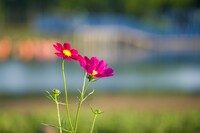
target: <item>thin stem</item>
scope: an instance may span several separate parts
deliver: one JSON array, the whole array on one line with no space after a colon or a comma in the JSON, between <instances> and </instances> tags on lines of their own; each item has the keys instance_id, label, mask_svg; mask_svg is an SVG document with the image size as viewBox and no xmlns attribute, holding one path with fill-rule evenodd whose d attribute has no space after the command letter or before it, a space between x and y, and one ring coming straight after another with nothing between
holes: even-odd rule
<instances>
[{"instance_id":1,"label":"thin stem","mask_svg":"<svg viewBox=\"0 0 200 133\"><path fill-rule=\"evenodd\" d=\"M87 74L87 73L85 73L83 83L81 94L81 97L80 97L78 106L76 114L75 125L75 131L74 129L75 133L77 132L77 128L78 124L80 111L82 103L83 103L84 97L85 94L88 87L89 87L90 81L87 83L86 88L85 85Z\"/></svg>"},{"instance_id":2,"label":"thin stem","mask_svg":"<svg viewBox=\"0 0 200 133\"><path fill-rule=\"evenodd\" d=\"M92 81L89 81L86 86L84 90L83 91L83 95L84 93L83 97L84 99L84 96L91 82Z\"/></svg>"},{"instance_id":3,"label":"thin stem","mask_svg":"<svg viewBox=\"0 0 200 133\"><path fill-rule=\"evenodd\" d=\"M80 112L80 110L82 104L82 100L80 98L80 102L79 102L77 111L76 115L75 126L75 131L74 129L75 133L77 132L78 121Z\"/></svg>"},{"instance_id":4,"label":"thin stem","mask_svg":"<svg viewBox=\"0 0 200 133\"><path fill-rule=\"evenodd\" d=\"M60 116L59 103L57 102L57 98L55 102L56 104L57 110L57 114L59 127L59 133L62 133L62 128Z\"/></svg>"},{"instance_id":5,"label":"thin stem","mask_svg":"<svg viewBox=\"0 0 200 133\"><path fill-rule=\"evenodd\" d=\"M72 125L70 113L68 103L68 98L67 85L66 80L64 66L65 68L64 64L65 62L63 58L62 65L62 72L64 85L64 89L66 104L66 108L68 120L70 126L72 131L73 131L73 125Z\"/></svg>"},{"instance_id":6,"label":"thin stem","mask_svg":"<svg viewBox=\"0 0 200 133\"><path fill-rule=\"evenodd\" d=\"M90 132L91 133L93 132L94 127L96 119L98 114L94 114L94 117L92 125Z\"/></svg>"},{"instance_id":7,"label":"thin stem","mask_svg":"<svg viewBox=\"0 0 200 133\"><path fill-rule=\"evenodd\" d=\"M85 73L83 82L81 94L81 98L85 97L84 96L84 94L85 90L84 92L85 87L86 77L87 77L87 73Z\"/></svg>"}]
</instances>

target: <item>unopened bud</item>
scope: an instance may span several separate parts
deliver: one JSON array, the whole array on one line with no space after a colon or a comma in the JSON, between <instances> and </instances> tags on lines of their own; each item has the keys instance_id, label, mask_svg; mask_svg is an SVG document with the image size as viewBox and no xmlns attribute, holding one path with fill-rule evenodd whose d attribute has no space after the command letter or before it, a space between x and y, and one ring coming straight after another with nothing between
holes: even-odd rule
<instances>
[{"instance_id":1,"label":"unopened bud","mask_svg":"<svg viewBox=\"0 0 200 133\"><path fill-rule=\"evenodd\" d=\"M93 112L96 114L102 114L103 112L99 109L97 109Z\"/></svg>"},{"instance_id":2,"label":"unopened bud","mask_svg":"<svg viewBox=\"0 0 200 133\"><path fill-rule=\"evenodd\" d=\"M53 97L56 98L60 95L61 91L60 93L60 90L56 89L53 89L52 92Z\"/></svg>"}]
</instances>

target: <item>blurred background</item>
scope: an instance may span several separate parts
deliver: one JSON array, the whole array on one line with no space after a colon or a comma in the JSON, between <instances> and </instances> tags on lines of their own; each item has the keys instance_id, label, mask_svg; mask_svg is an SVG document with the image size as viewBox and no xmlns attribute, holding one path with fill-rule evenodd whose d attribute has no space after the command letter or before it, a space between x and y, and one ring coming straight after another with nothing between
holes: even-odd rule
<instances>
[{"instance_id":1,"label":"blurred background","mask_svg":"<svg viewBox=\"0 0 200 133\"><path fill-rule=\"evenodd\" d=\"M30 133L57 132L52 128L44 126L40 123L52 123L56 125L55 109L53 103L48 100L45 96L45 91L49 91L55 88L63 89L63 83L61 69L61 60L55 56L53 45L56 41L63 43L67 41L71 43L72 47L78 49L81 55L94 56L106 60L110 67L115 70L115 76L108 78L99 80L91 84L90 89L95 89L95 94L90 97L84 105L84 117L80 120L85 124L80 124L81 133L89 131L85 117L87 116L92 119L92 115L88 105L91 103L95 106L102 108L106 113L99 117L95 131L102 133L131 133L135 132L140 133L200 133L200 99L199 95L200 89L200 0L194 0L95 0L28 0L0 0L0 115L0 132L3 133ZM83 76L83 72L76 62L66 63L66 70L69 93L71 102L72 112L75 112L77 100L78 91L81 87Z\"/></svg>"}]
</instances>

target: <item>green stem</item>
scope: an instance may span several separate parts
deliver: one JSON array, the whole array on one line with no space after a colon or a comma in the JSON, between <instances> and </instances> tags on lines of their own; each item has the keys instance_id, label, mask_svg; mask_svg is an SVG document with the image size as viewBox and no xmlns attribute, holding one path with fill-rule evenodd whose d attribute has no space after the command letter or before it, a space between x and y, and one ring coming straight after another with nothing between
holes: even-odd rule
<instances>
[{"instance_id":1,"label":"green stem","mask_svg":"<svg viewBox=\"0 0 200 133\"><path fill-rule=\"evenodd\" d=\"M69 110L68 99L67 86L65 74L65 72L64 68L65 68L64 64L65 62L63 58L62 65L62 72L64 85L64 89L66 104L66 108L68 120L70 126L72 131L73 131L73 126L71 120L70 111Z\"/></svg>"},{"instance_id":2,"label":"green stem","mask_svg":"<svg viewBox=\"0 0 200 133\"><path fill-rule=\"evenodd\" d=\"M94 117L92 125L90 132L91 133L93 132L94 127L96 119L98 114L94 114Z\"/></svg>"},{"instance_id":3,"label":"green stem","mask_svg":"<svg viewBox=\"0 0 200 133\"><path fill-rule=\"evenodd\" d=\"M83 84L81 93L81 97L80 97L78 106L76 114L75 125L75 131L74 129L75 133L77 132L77 128L79 119L79 117L81 106L83 102L86 91L89 86L90 82L90 80L87 84L85 88L85 84L87 75L87 73L85 73Z\"/></svg>"},{"instance_id":4,"label":"green stem","mask_svg":"<svg viewBox=\"0 0 200 133\"><path fill-rule=\"evenodd\" d=\"M83 99L84 97L84 96L91 82L92 81L89 81L86 86L84 90L83 91Z\"/></svg>"},{"instance_id":5,"label":"green stem","mask_svg":"<svg viewBox=\"0 0 200 133\"><path fill-rule=\"evenodd\" d=\"M59 103L57 102L57 98L55 102L56 104L57 110L57 114L59 127L59 133L62 133L62 128L60 116Z\"/></svg>"},{"instance_id":6,"label":"green stem","mask_svg":"<svg viewBox=\"0 0 200 133\"><path fill-rule=\"evenodd\" d=\"M76 115L75 126L75 131L74 129L75 133L77 132L78 121L80 112L80 110L82 104L82 100L79 101L81 102L79 102L77 111Z\"/></svg>"}]
</instances>

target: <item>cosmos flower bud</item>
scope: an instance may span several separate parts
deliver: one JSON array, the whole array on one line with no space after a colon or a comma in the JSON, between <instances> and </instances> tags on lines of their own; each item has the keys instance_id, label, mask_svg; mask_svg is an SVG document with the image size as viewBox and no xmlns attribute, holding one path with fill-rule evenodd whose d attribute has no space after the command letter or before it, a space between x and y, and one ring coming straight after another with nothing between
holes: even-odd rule
<instances>
[{"instance_id":1,"label":"cosmos flower bud","mask_svg":"<svg viewBox=\"0 0 200 133\"><path fill-rule=\"evenodd\" d=\"M61 94L60 90L56 89L53 89L52 91L52 95L54 98L55 99Z\"/></svg>"},{"instance_id":2,"label":"cosmos flower bud","mask_svg":"<svg viewBox=\"0 0 200 133\"><path fill-rule=\"evenodd\" d=\"M97 114L102 114L103 112L99 109L97 109L92 113Z\"/></svg>"}]
</instances>

